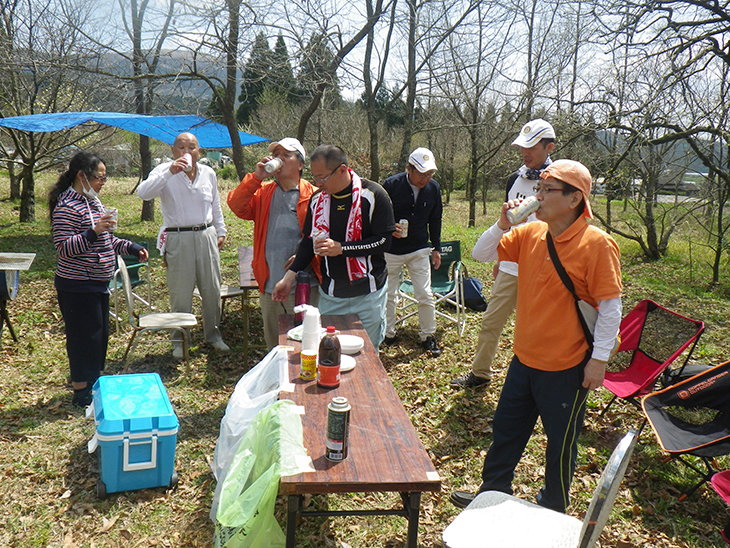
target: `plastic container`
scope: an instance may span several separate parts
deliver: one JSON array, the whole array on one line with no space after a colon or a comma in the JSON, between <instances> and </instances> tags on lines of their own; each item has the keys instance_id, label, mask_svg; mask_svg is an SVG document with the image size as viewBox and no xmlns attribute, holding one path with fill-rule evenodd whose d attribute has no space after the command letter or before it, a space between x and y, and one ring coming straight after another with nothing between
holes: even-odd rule
<instances>
[{"instance_id":1,"label":"plastic container","mask_svg":"<svg viewBox=\"0 0 730 548\"><path fill-rule=\"evenodd\" d=\"M296 276L295 301L295 306L306 304L308 305L310 301L310 278L308 273L304 271L299 271ZM295 315L295 322L299 323L303 322L304 312L297 312Z\"/></svg>"},{"instance_id":2,"label":"plastic container","mask_svg":"<svg viewBox=\"0 0 730 548\"><path fill-rule=\"evenodd\" d=\"M327 326L327 332L322 338L319 345L318 360L317 381L318 385L327 388L335 388L339 386L340 380L341 346L334 326Z\"/></svg>"},{"instance_id":3,"label":"plastic container","mask_svg":"<svg viewBox=\"0 0 730 548\"><path fill-rule=\"evenodd\" d=\"M175 487L178 480L174 468L177 435L179 424L159 375L156 373L106 376L100 377L93 386L93 403L87 409L87 417L94 416L97 431L88 443L89 454L99 450L100 479L97 485L97 494L102 500L108 493L164 486Z\"/></svg>"}]
</instances>

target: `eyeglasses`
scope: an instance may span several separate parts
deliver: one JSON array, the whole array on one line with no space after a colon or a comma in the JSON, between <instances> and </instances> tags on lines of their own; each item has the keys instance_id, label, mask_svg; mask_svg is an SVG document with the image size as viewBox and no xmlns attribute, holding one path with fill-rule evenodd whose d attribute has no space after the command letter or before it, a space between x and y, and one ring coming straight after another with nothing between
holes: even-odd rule
<instances>
[{"instance_id":1,"label":"eyeglasses","mask_svg":"<svg viewBox=\"0 0 730 548\"><path fill-rule=\"evenodd\" d=\"M312 177L312 179L316 184L320 185L326 182L330 177L336 173L343 164L340 164L327 176L323 178L318 178Z\"/></svg>"},{"instance_id":2,"label":"eyeglasses","mask_svg":"<svg viewBox=\"0 0 730 548\"><path fill-rule=\"evenodd\" d=\"M82 172L84 176L86 179L87 183L89 183L89 179L93 179L101 182L102 183L106 183L109 177L105 176L99 177L93 174L89 176Z\"/></svg>"},{"instance_id":3,"label":"eyeglasses","mask_svg":"<svg viewBox=\"0 0 730 548\"><path fill-rule=\"evenodd\" d=\"M562 192L570 189L555 187L545 187L536 185L533 186L533 190L536 195L541 193L546 195L552 192Z\"/></svg>"}]
</instances>

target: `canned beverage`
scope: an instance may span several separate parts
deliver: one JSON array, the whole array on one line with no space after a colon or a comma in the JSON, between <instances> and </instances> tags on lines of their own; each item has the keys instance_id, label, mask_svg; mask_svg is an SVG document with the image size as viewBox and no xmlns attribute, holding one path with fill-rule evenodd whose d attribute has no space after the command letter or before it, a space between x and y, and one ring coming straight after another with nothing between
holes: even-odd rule
<instances>
[{"instance_id":1,"label":"canned beverage","mask_svg":"<svg viewBox=\"0 0 730 548\"><path fill-rule=\"evenodd\" d=\"M401 228L400 231L401 237L404 238L408 236L408 231L409 221L406 219L400 219L399 222L398 222Z\"/></svg>"},{"instance_id":2,"label":"canned beverage","mask_svg":"<svg viewBox=\"0 0 730 548\"><path fill-rule=\"evenodd\" d=\"M300 378L303 380L315 380L317 373L317 352L314 350L302 350L300 355L301 365Z\"/></svg>"},{"instance_id":3,"label":"canned beverage","mask_svg":"<svg viewBox=\"0 0 730 548\"><path fill-rule=\"evenodd\" d=\"M187 167L182 169L186 172L190 172L192 170L193 166L193 162L192 157L189 153L184 153L186 154L183 154L182 158L184 158L187 164Z\"/></svg>"},{"instance_id":4,"label":"canned beverage","mask_svg":"<svg viewBox=\"0 0 730 548\"><path fill-rule=\"evenodd\" d=\"M317 246L316 245L319 241L326 240L328 237L328 233L324 230L315 228L312 232L313 242L313 246ZM316 252L315 250L315 254L320 254Z\"/></svg>"},{"instance_id":5,"label":"canned beverage","mask_svg":"<svg viewBox=\"0 0 730 548\"><path fill-rule=\"evenodd\" d=\"M518 224L524 221L532 213L539 209L540 203L535 196L530 196L522 201L518 206L507 211L506 215L509 221L513 224Z\"/></svg>"},{"instance_id":6,"label":"canned beverage","mask_svg":"<svg viewBox=\"0 0 730 548\"><path fill-rule=\"evenodd\" d=\"M331 403L328 406L328 412L325 457L331 461L342 461L347 457L348 451L349 424L351 407L346 397L339 396L333 398Z\"/></svg>"},{"instance_id":7,"label":"canned beverage","mask_svg":"<svg viewBox=\"0 0 730 548\"><path fill-rule=\"evenodd\" d=\"M265 171L270 174L280 169L283 165L283 161L279 158L273 158L267 162L264 167Z\"/></svg>"}]
</instances>

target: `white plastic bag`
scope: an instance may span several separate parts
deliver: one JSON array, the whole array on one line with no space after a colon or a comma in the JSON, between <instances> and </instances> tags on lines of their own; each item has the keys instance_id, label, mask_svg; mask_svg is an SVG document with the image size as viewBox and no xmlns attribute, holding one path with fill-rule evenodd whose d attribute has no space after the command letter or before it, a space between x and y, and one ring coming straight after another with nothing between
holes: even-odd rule
<instances>
[{"instance_id":1,"label":"white plastic bag","mask_svg":"<svg viewBox=\"0 0 730 548\"><path fill-rule=\"evenodd\" d=\"M221 487L239 444L253 418L259 411L277 400L281 390L289 385L288 368L288 356L286 348L277 346L239 380L230 399L220 426L220 433L217 441L211 468L218 483L214 497L210 518L214 521Z\"/></svg>"},{"instance_id":2,"label":"white plastic bag","mask_svg":"<svg viewBox=\"0 0 730 548\"><path fill-rule=\"evenodd\" d=\"M219 503L216 514L215 548L284 548L285 537L273 513L281 476L313 471L313 467L304 447L300 410L292 401L284 400L273 403L259 412L251 422L251 426L241 440L226 477L221 483Z\"/></svg>"}]
</instances>

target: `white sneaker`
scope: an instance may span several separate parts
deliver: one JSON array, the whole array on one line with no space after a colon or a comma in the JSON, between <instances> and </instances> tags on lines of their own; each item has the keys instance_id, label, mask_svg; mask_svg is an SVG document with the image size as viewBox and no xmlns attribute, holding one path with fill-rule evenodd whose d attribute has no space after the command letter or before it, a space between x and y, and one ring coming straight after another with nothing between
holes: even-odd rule
<instances>
[{"instance_id":1,"label":"white sneaker","mask_svg":"<svg viewBox=\"0 0 730 548\"><path fill-rule=\"evenodd\" d=\"M230 347L225 343L221 340L209 344L215 349L222 352L230 352Z\"/></svg>"},{"instance_id":2,"label":"white sneaker","mask_svg":"<svg viewBox=\"0 0 730 548\"><path fill-rule=\"evenodd\" d=\"M184 358L183 350L182 346L174 346L173 349L172 354L173 358L180 359Z\"/></svg>"}]
</instances>

